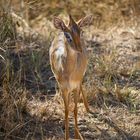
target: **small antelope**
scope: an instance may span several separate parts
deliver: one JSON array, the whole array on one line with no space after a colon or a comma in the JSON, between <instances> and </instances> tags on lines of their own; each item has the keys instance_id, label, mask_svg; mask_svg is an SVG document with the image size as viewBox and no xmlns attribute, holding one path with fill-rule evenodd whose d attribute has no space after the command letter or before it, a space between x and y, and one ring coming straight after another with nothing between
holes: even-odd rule
<instances>
[{"instance_id":1,"label":"small antelope","mask_svg":"<svg viewBox=\"0 0 140 140\"><path fill-rule=\"evenodd\" d=\"M77 22L74 21L71 15L69 15L69 24L67 27L65 24L62 20L57 17L54 18L54 27L62 31L56 37L52 43L52 44L49 51L51 68L59 87L62 94L63 102L64 100L65 114L65 139L68 140L69 138L69 118L68 120L69 111L70 93L74 91L74 104L75 102L74 110L75 130L75 138L77 139L80 137L78 128L77 119L77 104L79 99L80 91L82 94L83 100L86 110L89 111L88 104L87 100L83 92L82 87L82 82L87 66L87 57L88 53L86 48L84 45L84 41L81 35L81 28L87 25L91 24L92 19L91 15L85 17Z\"/></svg>"}]
</instances>

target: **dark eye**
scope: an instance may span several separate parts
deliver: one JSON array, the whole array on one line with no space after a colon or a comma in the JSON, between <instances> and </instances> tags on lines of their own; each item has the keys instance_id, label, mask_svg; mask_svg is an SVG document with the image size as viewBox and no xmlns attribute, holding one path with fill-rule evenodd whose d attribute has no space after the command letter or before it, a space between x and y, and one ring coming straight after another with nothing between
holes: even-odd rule
<instances>
[{"instance_id":1,"label":"dark eye","mask_svg":"<svg viewBox=\"0 0 140 140\"><path fill-rule=\"evenodd\" d=\"M72 38L70 33L64 32L64 34L67 39L69 43L72 42Z\"/></svg>"},{"instance_id":2,"label":"dark eye","mask_svg":"<svg viewBox=\"0 0 140 140\"><path fill-rule=\"evenodd\" d=\"M65 32L64 33L64 34L66 38L70 38L70 37L69 33Z\"/></svg>"}]
</instances>

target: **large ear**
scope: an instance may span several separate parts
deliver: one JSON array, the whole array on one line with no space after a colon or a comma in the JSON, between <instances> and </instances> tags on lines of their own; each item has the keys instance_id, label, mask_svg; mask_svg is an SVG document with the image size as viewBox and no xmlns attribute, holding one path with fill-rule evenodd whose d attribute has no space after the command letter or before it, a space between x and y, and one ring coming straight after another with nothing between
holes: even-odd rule
<instances>
[{"instance_id":1,"label":"large ear","mask_svg":"<svg viewBox=\"0 0 140 140\"><path fill-rule=\"evenodd\" d=\"M54 27L63 31L65 31L67 28L65 24L62 20L57 17L54 17L53 21L54 25Z\"/></svg>"},{"instance_id":2,"label":"large ear","mask_svg":"<svg viewBox=\"0 0 140 140\"><path fill-rule=\"evenodd\" d=\"M77 24L80 28L85 26L90 25L92 24L93 16L91 15L89 15L81 19L77 22Z\"/></svg>"}]
</instances>

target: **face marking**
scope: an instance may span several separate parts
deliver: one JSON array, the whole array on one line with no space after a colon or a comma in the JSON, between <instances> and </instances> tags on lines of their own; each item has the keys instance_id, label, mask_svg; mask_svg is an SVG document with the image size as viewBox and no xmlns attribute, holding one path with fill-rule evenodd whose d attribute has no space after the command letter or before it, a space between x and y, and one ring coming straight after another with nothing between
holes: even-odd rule
<instances>
[{"instance_id":1,"label":"face marking","mask_svg":"<svg viewBox=\"0 0 140 140\"><path fill-rule=\"evenodd\" d=\"M71 29L73 33L73 34L77 34L80 35L80 30L77 25L73 25L71 28Z\"/></svg>"},{"instance_id":2,"label":"face marking","mask_svg":"<svg viewBox=\"0 0 140 140\"><path fill-rule=\"evenodd\" d=\"M72 31L73 33L77 33L77 28L74 24L72 27Z\"/></svg>"}]
</instances>

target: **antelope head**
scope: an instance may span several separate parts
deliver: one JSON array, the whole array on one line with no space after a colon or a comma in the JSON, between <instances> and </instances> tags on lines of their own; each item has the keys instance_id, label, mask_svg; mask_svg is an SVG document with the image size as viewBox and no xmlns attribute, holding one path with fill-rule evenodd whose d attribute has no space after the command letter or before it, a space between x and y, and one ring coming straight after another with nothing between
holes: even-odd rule
<instances>
[{"instance_id":1,"label":"antelope head","mask_svg":"<svg viewBox=\"0 0 140 140\"><path fill-rule=\"evenodd\" d=\"M62 31L63 31L68 43L73 49L77 51L82 52L81 41L81 31L82 27L89 25L92 23L92 15L87 16L81 19L77 22L76 23L70 14L69 16L69 23L70 24L66 25L65 24L60 18L56 17L54 19L54 24L55 28L60 29Z\"/></svg>"}]
</instances>

